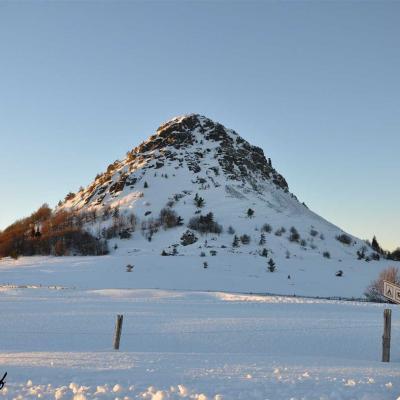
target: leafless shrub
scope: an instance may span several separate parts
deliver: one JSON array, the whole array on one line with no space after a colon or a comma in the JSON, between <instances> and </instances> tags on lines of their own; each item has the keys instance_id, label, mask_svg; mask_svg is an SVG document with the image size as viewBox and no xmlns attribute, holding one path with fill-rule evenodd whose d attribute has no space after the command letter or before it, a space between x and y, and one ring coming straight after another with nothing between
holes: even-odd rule
<instances>
[{"instance_id":1,"label":"leafless shrub","mask_svg":"<svg viewBox=\"0 0 400 400\"><path fill-rule=\"evenodd\" d=\"M383 294L384 281L388 281L397 285L400 285L400 270L396 267L388 267L380 273L377 279L372 282L367 288L364 294L369 301L374 302L383 302L387 301Z\"/></svg>"},{"instance_id":2,"label":"leafless shrub","mask_svg":"<svg viewBox=\"0 0 400 400\"><path fill-rule=\"evenodd\" d=\"M175 211L169 208L162 208L160 212L159 218L161 223L165 230L166 229L167 229L182 225L182 221L183 221L181 217L179 217Z\"/></svg>"},{"instance_id":3,"label":"leafless shrub","mask_svg":"<svg viewBox=\"0 0 400 400\"><path fill-rule=\"evenodd\" d=\"M273 232L272 231L272 228L270 224L266 223L262 226L261 230L264 232L269 233Z\"/></svg>"}]
</instances>

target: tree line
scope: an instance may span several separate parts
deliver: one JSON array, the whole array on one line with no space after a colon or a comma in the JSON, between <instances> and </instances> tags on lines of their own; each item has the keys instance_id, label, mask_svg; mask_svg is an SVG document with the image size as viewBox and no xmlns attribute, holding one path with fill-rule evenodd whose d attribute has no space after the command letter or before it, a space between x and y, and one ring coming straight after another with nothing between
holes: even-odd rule
<instances>
[{"instance_id":1,"label":"tree line","mask_svg":"<svg viewBox=\"0 0 400 400\"><path fill-rule=\"evenodd\" d=\"M106 241L95 237L90 233L83 229L83 225L94 217L89 213L82 214L64 210L54 211L46 204L43 204L40 208L28 217L18 220L0 232L0 257L5 257L9 256L15 258L21 256L44 255L54 255L58 256L69 255L103 255L108 253L107 243Z\"/></svg>"}]
</instances>

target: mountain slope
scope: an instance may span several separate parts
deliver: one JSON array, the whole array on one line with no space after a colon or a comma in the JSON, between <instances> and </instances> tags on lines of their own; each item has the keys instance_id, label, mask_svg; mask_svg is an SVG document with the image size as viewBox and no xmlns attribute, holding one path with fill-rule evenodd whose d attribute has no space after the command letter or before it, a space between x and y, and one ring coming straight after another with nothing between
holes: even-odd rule
<instances>
[{"instance_id":1,"label":"mountain slope","mask_svg":"<svg viewBox=\"0 0 400 400\"><path fill-rule=\"evenodd\" d=\"M262 149L250 144L233 131L200 115L192 114L175 118L160 126L154 135L128 153L125 159L113 163L86 188L75 194L70 194L59 208L94 214L91 222L86 225L95 235L107 237L119 247L130 251L171 254L189 254L198 255L212 251L220 255L226 253L260 254L264 251L265 258L282 259L318 257L321 263L358 258L357 251L362 259L375 257L371 248L363 241L345 233L339 228L313 213L290 192L285 178L274 169L270 160L265 157ZM202 234L194 229L190 230L197 239L192 245L182 245L182 236L188 229L188 224L195 228L192 218L206 215L213 212L213 220L223 228L220 234ZM183 223L166 224L159 220L161 209L182 218ZM235 234L239 237L238 246L232 246Z\"/></svg>"}]
</instances>

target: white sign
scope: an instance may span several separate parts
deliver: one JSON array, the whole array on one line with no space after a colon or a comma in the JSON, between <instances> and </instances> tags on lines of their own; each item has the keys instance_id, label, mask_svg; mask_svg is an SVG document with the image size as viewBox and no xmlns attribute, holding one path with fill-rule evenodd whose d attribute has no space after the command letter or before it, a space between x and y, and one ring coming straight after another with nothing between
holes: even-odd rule
<instances>
[{"instance_id":1,"label":"white sign","mask_svg":"<svg viewBox=\"0 0 400 400\"><path fill-rule=\"evenodd\" d=\"M385 297L396 303L400 303L400 286L398 286L390 282L384 281L384 291L383 293Z\"/></svg>"}]
</instances>

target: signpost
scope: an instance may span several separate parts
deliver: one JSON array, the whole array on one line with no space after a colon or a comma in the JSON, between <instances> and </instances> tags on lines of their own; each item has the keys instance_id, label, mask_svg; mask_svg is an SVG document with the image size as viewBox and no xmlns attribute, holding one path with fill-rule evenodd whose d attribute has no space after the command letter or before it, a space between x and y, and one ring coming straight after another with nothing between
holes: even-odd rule
<instances>
[{"instance_id":1,"label":"signpost","mask_svg":"<svg viewBox=\"0 0 400 400\"><path fill-rule=\"evenodd\" d=\"M390 362L390 351L391 329L391 309L384 309L384 332L382 338L382 362ZM399 286L387 281L384 281L384 288L383 293L386 298L395 303L400 304L400 286Z\"/></svg>"},{"instance_id":2,"label":"signpost","mask_svg":"<svg viewBox=\"0 0 400 400\"><path fill-rule=\"evenodd\" d=\"M386 281L384 281L384 290L383 292L384 296L393 302L400 304L400 286L398 286L390 282Z\"/></svg>"}]
</instances>

